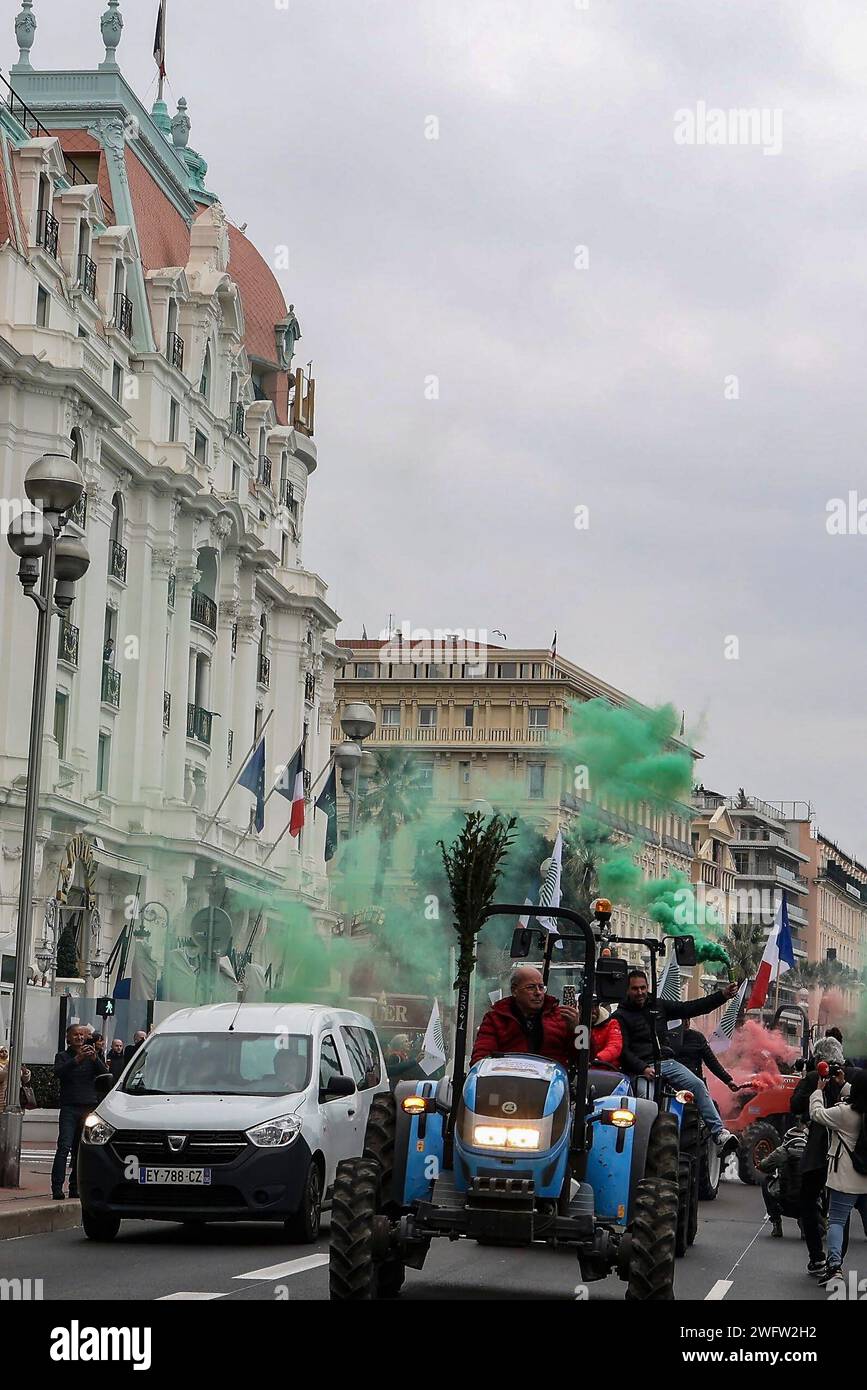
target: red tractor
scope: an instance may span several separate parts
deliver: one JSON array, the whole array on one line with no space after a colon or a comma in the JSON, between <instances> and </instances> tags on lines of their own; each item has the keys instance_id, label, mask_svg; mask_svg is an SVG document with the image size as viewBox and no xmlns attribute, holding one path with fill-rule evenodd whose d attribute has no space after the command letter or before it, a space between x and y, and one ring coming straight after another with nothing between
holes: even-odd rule
<instances>
[{"instance_id":1,"label":"red tractor","mask_svg":"<svg viewBox=\"0 0 867 1390\"><path fill-rule=\"evenodd\" d=\"M777 1147L791 1122L791 1097L801 1078L802 1071L793 1075L782 1074L772 1079L765 1075L757 1076L740 1088L735 1098L736 1111L727 1118L727 1129L739 1138L738 1170L741 1180L746 1184L760 1185L763 1176L756 1165ZM808 1017L800 1006L786 1005L779 1008L774 1015L770 1028L789 1033L795 1046L800 1044L803 1059L809 1056L811 1039Z\"/></svg>"}]
</instances>

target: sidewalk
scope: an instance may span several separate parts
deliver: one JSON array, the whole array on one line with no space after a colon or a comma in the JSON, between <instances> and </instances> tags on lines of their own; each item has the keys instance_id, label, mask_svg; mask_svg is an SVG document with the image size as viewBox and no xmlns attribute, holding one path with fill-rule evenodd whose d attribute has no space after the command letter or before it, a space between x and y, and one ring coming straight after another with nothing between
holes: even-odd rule
<instances>
[{"instance_id":1,"label":"sidewalk","mask_svg":"<svg viewBox=\"0 0 867 1390\"><path fill-rule=\"evenodd\" d=\"M0 1240L73 1228L81 1225L81 1209L78 1200L54 1201L51 1197L50 1175L48 1171L39 1171L27 1165L27 1148L22 1153L21 1186L17 1188L0 1188Z\"/></svg>"}]
</instances>

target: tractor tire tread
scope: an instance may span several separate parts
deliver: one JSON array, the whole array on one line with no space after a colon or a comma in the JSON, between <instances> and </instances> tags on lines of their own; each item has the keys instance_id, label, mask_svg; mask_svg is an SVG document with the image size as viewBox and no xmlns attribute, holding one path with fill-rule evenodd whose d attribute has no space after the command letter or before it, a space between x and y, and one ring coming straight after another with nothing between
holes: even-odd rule
<instances>
[{"instance_id":1,"label":"tractor tire tread","mask_svg":"<svg viewBox=\"0 0 867 1390\"><path fill-rule=\"evenodd\" d=\"M675 1248L678 1206L678 1191L676 1183L655 1179L643 1179L638 1185L631 1228L631 1242L626 1299L632 1301L670 1301L674 1299Z\"/></svg>"}]
</instances>

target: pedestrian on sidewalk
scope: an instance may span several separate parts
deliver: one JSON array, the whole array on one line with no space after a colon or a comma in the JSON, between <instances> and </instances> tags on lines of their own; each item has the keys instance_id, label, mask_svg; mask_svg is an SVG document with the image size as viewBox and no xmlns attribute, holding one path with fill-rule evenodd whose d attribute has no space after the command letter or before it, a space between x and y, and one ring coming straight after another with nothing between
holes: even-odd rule
<instances>
[{"instance_id":1,"label":"pedestrian on sidewalk","mask_svg":"<svg viewBox=\"0 0 867 1390\"><path fill-rule=\"evenodd\" d=\"M143 1030L137 1030L134 1034L133 1042L126 1047L123 1054L124 1060L126 1063L134 1056L147 1038L147 1031Z\"/></svg>"},{"instance_id":2,"label":"pedestrian on sidewalk","mask_svg":"<svg viewBox=\"0 0 867 1390\"><path fill-rule=\"evenodd\" d=\"M126 1066L126 1060L123 1040L116 1037L112 1042L106 1059L109 1070L116 1083Z\"/></svg>"},{"instance_id":3,"label":"pedestrian on sidewalk","mask_svg":"<svg viewBox=\"0 0 867 1390\"><path fill-rule=\"evenodd\" d=\"M829 1036L817 1041L810 1067L800 1081L792 1095L790 1106L793 1115L810 1119L809 1132L801 1163L800 1219L808 1250L807 1274L817 1277L823 1274L827 1263L824 1248L827 1163L830 1134L829 1129L810 1116L810 1099L818 1091L819 1075L816 1066L819 1061L827 1062L831 1070L827 1084L821 1094L824 1107L833 1107L840 1099L846 1075L855 1075L847 1072L837 1081L838 1069L844 1066L843 1048L839 1041Z\"/></svg>"},{"instance_id":4,"label":"pedestrian on sidewalk","mask_svg":"<svg viewBox=\"0 0 867 1390\"><path fill-rule=\"evenodd\" d=\"M820 1077L817 1089L810 1098L810 1117L830 1131L827 1180L830 1197L828 1220L828 1251L826 1268L819 1277L819 1284L824 1285L841 1275L844 1231L853 1208L858 1210L863 1220L867 1211L867 1174L859 1172L853 1161L856 1147L863 1167L865 1119L867 1112L867 1071L856 1071L850 1085L844 1088L842 1100L830 1108L825 1108L823 1094L830 1078ZM841 1068L834 1078L839 1082L843 1075Z\"/></svg>"},{"instance_id":5,"label":"pedestrian on sidewalk","mask_svg":"<svg viewBox=\"0 0 867 1390\"><path fill-rule=\"evenodd\" d=\"M99 1103L94 1083L97 1076L107 1074L109 1069L92 1044L85 1025L70 1025L66 1035L67 1049L55 1056L54 1073L60 1084L60 1101L58 1143L51 1174L52 1196L54 1200L64 1200L67 1160L71 1158L69 1198L77 1198L77 1158L81 1127L86 1116Z\"/></svg>"}]
</instances>

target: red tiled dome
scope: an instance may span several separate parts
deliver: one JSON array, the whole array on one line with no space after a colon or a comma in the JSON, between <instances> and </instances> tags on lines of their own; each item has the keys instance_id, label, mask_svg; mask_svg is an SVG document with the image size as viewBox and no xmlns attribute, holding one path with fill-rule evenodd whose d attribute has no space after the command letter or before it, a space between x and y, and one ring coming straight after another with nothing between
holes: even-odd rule
<instances>
[{"instance_id":1,"label":"red tiled dome","mask_svg":"<svg viewBox=\"0 0 867 1390\"><path fill-rule=\"evenodd\" d=\"M228 271L240 288L246 324L246 346L249 356L271 364L278 369L275 327L287 314L287 306L281 289L273 272L261 254L240 230L229 223L230 257Z\"/></svg>"}]
</instances>

